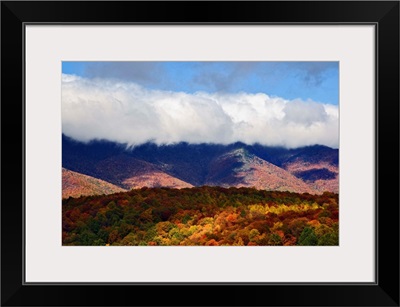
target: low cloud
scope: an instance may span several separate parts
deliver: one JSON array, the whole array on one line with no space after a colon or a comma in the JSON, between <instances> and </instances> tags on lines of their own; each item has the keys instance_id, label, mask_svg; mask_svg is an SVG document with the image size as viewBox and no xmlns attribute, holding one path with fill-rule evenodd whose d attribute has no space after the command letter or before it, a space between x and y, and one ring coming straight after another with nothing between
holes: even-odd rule
<instances>
[{"instance_id":1,"label":"low cloud","mask_svg":"<svg viewBox=\"0 0 400 307\"><path fill-rule=\"evenodd\" d=\"M67 135L81 141L89 141L95 139L101 139L125 143L132 146L151 141L160 144L169 144L181 142L198 143L212 143L227 144L239 141L249 144L258 143L271 146L284 146L289 148L317 144L338 148L338 110L337 106L308 101L295 100L291 101L276 97L271 97L263 93L254 94L244 93L227 94L198 92L193 94L177 92L150 90L133 83L115 80L82 78L70 75L62 75L62 131Z\"/></svg>"}]
</instances>

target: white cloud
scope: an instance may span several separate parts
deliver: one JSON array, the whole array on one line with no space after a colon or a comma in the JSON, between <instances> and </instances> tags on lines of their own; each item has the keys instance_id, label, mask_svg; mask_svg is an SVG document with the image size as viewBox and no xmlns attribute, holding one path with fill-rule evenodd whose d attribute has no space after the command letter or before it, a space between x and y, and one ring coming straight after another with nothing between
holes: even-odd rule
<instances>
[{"instance_id":1,"label":"white cloud","mask_svg":"<svg viewBox=\"0 0 400 307\"><path fill-rule=\"evenodd\" d=\"M62 75L62 133L81 141L88 141L94 139L103 139L135 145L150 141L160 144L169 144L183 141L191 143L216 143L227 144L238 141L250 144L255 143L274 146L296 147L317 144L338 148L338 107L309 101L294 100L290 101L277 97L270 97L264 93L252 94L245 93L229 94L216 94L200 92L192 94L177 92L150 90L133 83L103 79L89 79L68 75Z\"/></svg>"}]
</instances>

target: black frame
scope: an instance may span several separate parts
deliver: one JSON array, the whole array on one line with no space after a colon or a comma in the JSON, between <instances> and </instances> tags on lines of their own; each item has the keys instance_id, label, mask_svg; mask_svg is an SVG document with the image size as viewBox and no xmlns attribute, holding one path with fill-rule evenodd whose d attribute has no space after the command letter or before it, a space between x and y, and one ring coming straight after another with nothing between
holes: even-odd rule
<instances>
[{"instance_id":1,"label":"black frame","mask_svg":"<svg viewBox=\"0 0 400 307\"><path fill-rule=\"evenodd\" d=\"M1 306L124 306L128 305L159 306L367 306L399 306L399 36L399 1L294 1L217 2L199 1L178 2L130 1L90 1L86 2L70 1L2 1L1 6L1 233ZM23 244L24 164L24 48L24 23L72 23L143 23L186 24L190 23L259 24L281 23L286 24L372 24L376 26L376 102L376 152L377 266L377 283L367 284L217 284L110 284L28 285L23 283Z\"/></svg>"}]
</instances>

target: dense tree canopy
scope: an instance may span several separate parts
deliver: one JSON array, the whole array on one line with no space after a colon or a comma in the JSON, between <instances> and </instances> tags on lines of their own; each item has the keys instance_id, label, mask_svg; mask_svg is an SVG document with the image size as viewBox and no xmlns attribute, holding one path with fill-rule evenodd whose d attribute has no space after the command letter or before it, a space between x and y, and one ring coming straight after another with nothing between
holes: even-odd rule
<instances>
[{"instance_id":1,"label":"dense tree canopy","mask_svg":"<svg viewBox=\"0 0 400 307\"><path fill-rule=\"evenodd\" d=\"M259 190L251 188L226 188L205 186L201 187L179 189L161 188L144 188L108 195L64 199L62 203L63 226L62 239L63 245L129 245L133 246L144 245L205 245L209 246L228 245L339 245L338 222L338 194L327 192L321 195L302 194Z\"/></svg>"}]
</instances>

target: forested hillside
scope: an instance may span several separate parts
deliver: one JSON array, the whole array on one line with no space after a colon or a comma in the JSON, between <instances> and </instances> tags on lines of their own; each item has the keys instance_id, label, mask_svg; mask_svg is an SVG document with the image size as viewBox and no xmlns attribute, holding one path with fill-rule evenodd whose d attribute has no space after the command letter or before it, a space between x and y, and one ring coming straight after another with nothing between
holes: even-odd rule
<instances>
[{"instance_id":1,"label":"forested hillside","mask_svg":"<svg viewBox=\"0 0 400 307\"><path fill-rule=\"evenodd\" d=\"M62 203L63 223L62 245L128 245L132 246L143 245L229 245L247 246L256 245L339 245L338 222L338 194L328 192L318 195L259 190L252 188L228 188L203 186L199 187L178 189L166 188L144 188L108 195L63 199Z\"/></svg>"}]
</instances>

